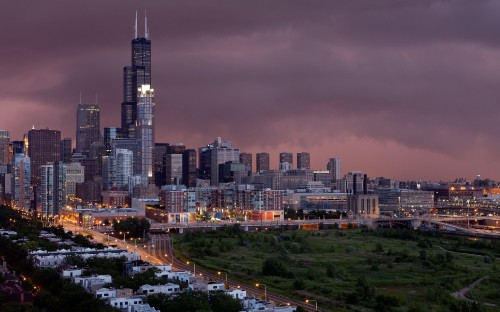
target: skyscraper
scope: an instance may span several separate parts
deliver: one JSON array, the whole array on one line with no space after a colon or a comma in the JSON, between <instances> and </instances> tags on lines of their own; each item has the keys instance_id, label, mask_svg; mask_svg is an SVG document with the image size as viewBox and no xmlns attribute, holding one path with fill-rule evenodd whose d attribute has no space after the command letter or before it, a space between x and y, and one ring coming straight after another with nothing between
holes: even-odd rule
<instances>
[{"instance_id":1,"label":"skyscraper","mask_svg":"<svg viewBox=\"0 0 500 312\"><path fill-rule=\"evenodd\" d=\"M341 159L339 158L330 158L328 163L327 164L327 170L331 172L333 175L333 183L341 179Z\"/></svg>"},{"instance_id":2,"label":"skyscraper","mask_svg":"<svg viewBox=\"0 0 500 312\"><path fill-rule=\"evenodd\" d=\"M40 167L50 162L55 163L60 162L61 142L61 132L57 130L41 129L33 129L28 132L28 155L31 160L31 184L36 187L40 186Z\"/></svg>"},{"instance_id":3,"label":"skyscraper","mask_svg":"<svg viewBox=\"0 0 500 312\"><path fill-rule=\"evenodd\" d=\"M154 121L155 108L154 95L154 90L150 88L150 85L142 85L139 89L137 108L137 117L135 133L140 145L141 165L141 174L153 179L153 149L155 140Z\"/></svg>"},{"instance_id":4,"label":"skyscraper","mask_svg":"<svg viewBox=\"0 0 500 312\"><path fill-rule=\"evenodd\" d=\"M29 211L31 206L31 167L30 158L21 153L18 153L13 156L14 162L13 160L12 189L13 206L17 208L21 209L25 211Z\"/></svg>"},{"instance_id":5,"label":"skyscraper","mask_svg":"<svg viewBox=\"0 0 500 312\"><path fill-rule=\"evenodd\" d=\"M98 104L78 104L77 114L76 133L76 152L81 153L85 155L89 155L90 147L92 143L100 141L100 110Z\"/></svg>"},{"instance_id":6,"label":"skyscraper","mask_svg":"<svg viewBox=\"0 0 500 312\"><path fill-rule=\"evenodd\" d=\"M252 161L253 163L252 154L250 153L240 153L240 158L239 162L245 165L245 171L249 172L251 173L253 168L252 167Z\"/></svg>"},{"instance_id":7,"label":"skyscraper","mask_svg":"<svg viewBox=\"0 0 500 312\"><path fill-rule=\"evenodd\" d=\"M270 158L268 153L263 152L261 153L257 153L256 156L256 170L257 172L270 170Z\"/></svg>"},{"instance_id":8,"label":"skyscraper","mask_svg":"<svg viewBox=\"0 0 500 312\"><path fill-rule=\"evenodd\" d=\"M182 163L183 167L182 171L183 177L182 182L185 186L190 187L195 187L196 185L197 176L196 157L196 150L192 149L188 149L183 152Z\"/></svg>"},{"instance_id":9,"label":"skyscraper","mask_svg":"<svg viewBox=\"0 0 500 312\"><path fill-rule=\"evenodd\" d=\"M297 153L297 169L310 169L310 153L304 152L301 152Z\"/></svg>"},{"instance_id":10,"label":"skyscraper","mask_svg":"<svg viewBox=\"0 0 500 312\"><path fill-rule=\"evenodd\" d=\"M167 152L169 145L168 143L155 143L154 150L154 160L153 169L154 175L155 185L159 187L166 185L166 178L165 165L164 158Z\"/></svg>"},{"instance_id":11,"label":"skyscraper","mask_svg":"<svg viewBox=\"0 0 500 312\"><path fill-rule=\"evenodd\" d=\"M291 170L293 167L293 154L290 152L283 152L279 154L279 160L280 168L284 163L288 163Z\"/></svg>"},{"instance_id":12,"label":"skyscraper","mask_svg":"<svg viewBox=\"0 0 500 312\"><path fill-rule=\"evenodd\" d=\"M9 150L10 140L10 136L9 131L4 130L0 130L0 164L5 164L10 163L10 154Z\"/></svg>"},{"instance_id":13,"label":"skyscraper","mask_svg":"<svg viewBox=\"0 0 500 312\"><path fill-rule=\"evenodd\" d=\"M106 150L106 155L108 156L112 155L112 146L111 144L114 139L120 138L120 128L112 127L105 127L103 131L103 143Z\"/></svg>"},{"instance_id":14,"label":"skyscraper","mask_svg":"<svg viewBox=\"0 0 500 312\"><path fill-rule=\"evenodd\" d=\"M121 111L121 129L123 137L127 137L131 138L135 137L135 122L137 118L137 105L138 89L143 85L151 85L151 41L149 38L149 31L147 27L147 17L145 17L145 22L144 37L139 37L138 33L137 14L136 15L134 33L134 37L131 43L131 66L124 67L123 72L123 99Z\"/></svg>"},{"instance_id":15,"label":"skyscraper","mask_svg":"<svg viewBox=\"0 0 500 312\"><path fill-rule=\"evenodd\" d=\"M183 174L182 169L183 169L182 160L182 154L165 154L165 163L166 181L166 185L178 185L181 183Z\"/></svg>"},{"instance_id":16,"label":"skyscraper","mask_svg":"<svg viewBox=\"0 0 500 312\"><path fill-rule=\"evenodd\" d=\"M239 149L232 147L232 141L223 141L219 136L214 142L206 146L199 149L200 157L200 175L203 174L203 178L208 177L212 186L218 186L219 182L219 165L231 161L239 164L239 156L240 154Z\"/></svg>"},{"instance_id":17,"label":"skyscraper","mask_svg":"<svg viewBox=\"0 0 500 312\"><path fill-rule=\"evenodd\" d=\"M66 202L66 191L65 182L66 174L65 172L66 168L62 162L55 162L53 163L48 163L40 167L41 181L40 187L41 207L41 218L44 219L51 218L59 214L60 208L64 206Z\"/></svg>"},{"instance_id":18,"label":"skyscraper","mask_svg":"<svg viewBox=\"0 0 500 312\"><path fill-rule=\"evenodd\" d=\"M64 138L61 142L61 161L65 162L63 163L67 163L71 162L72 156L72 139L70 138Z\"/></svg>"}]
</instances>

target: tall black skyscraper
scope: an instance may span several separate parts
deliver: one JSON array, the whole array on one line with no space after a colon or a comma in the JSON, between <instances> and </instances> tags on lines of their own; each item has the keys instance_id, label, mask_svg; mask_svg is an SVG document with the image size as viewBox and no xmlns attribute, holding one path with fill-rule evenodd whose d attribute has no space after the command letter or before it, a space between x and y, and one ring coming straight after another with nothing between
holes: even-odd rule
<instances>
[{"instance_id":1,"label":"tall black skyscraper","mask_svg":"<svg viewBox=\"0 0 500 312\"><path fill-rule=\"evenodd\" d=\"M124 67L123 72L123 100L121 110L121 126L122 136L126 138L134 138L135 136L134 128L137 117L137 95L138 89L143 85L151 85L151 41L149 38L149 31L147 27L147 16L145 20L144 37L139 37L138 33L137 14L136 14L134 33L134 38L131 43L131 66Z\"/></svg>"}]
</instances>

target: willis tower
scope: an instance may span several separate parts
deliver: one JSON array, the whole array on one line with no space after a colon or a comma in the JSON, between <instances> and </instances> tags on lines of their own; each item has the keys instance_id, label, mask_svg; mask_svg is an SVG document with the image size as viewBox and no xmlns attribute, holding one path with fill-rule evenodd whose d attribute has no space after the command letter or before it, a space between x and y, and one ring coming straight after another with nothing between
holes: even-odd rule
<instances>
[{"instance_id":1,"label":"willis tower","mask_svg":"<svg viewBox=\"0 0 500 312\"><path fill-rule=\"evenodd\" d=\"M138 89L145 85L151 85L151 41L149 38L149 32L147 24L147 16L145 20L144 37L138 37L137 11L136 13L134 32L134 38L131 43L131 66L124 67L123 72L123 101L121 105L121 136L124 138L136 138L135 128L137 117L137 105Z\"/></svg>"}]
</instances>

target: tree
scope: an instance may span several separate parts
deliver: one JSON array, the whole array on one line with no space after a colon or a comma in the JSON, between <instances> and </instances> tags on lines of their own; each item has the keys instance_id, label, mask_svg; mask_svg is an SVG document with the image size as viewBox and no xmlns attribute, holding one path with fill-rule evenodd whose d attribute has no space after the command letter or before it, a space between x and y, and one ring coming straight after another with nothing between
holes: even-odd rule
<instances>
[{"instance_id":1,"label":"tree","mask_svg":"<svg viewBox=\"0 0 500 312\"><path fill-rule=\"evenodd\" d=\"M235 312L241 311L242 306L239 300L235 299L229 295L226 294L222 291L215 291L209 293L209 301L212 311L216 311Z\"/></svg>"}]
</instances>

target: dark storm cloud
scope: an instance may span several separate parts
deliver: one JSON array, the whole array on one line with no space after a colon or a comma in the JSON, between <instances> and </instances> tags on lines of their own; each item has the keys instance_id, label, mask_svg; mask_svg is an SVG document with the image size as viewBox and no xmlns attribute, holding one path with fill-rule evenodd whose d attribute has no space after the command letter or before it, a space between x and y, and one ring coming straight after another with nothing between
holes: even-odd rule
<instances>
[{"instance_id":1,"label":"dark storm cloud","mask_svg":"<svg viewBox=\"0 0 500 312\"><path fill-rule=\"evenodd\" d=\"M130 42L135 11L147 9L153 45L153 86L156 92L157 112L157 141L182 142L194 148L207 144L217 136L230 139L243 150L254 152L265 150L275 154L282 150L298 151L311 150L315 168L323 167L328 157L342 156L346 169L361 169L375 174L402 177L421 176L423 166L433 166L427 178L470 176L480 170L492 176L499 176L495 160L500 154L496 139L500 75L499 33L500 29L500 3L496 1L172 1L165 2L151 1L48 1L44 2L13 2L1 11L3 47L0 51L0 91L3 95L0 127L11 131L16 140L32 126L61 129L64 136L74 136L74 117L81 90L84 102L94 102L96 92L101 106L103 126L119 126L122 85L122 68L130 63ZM370 161L359 157L360 145L370 149ZM404 164L410 157L414 162L410 165ZM393 155L406 155L398 161ZM140 17L140 32L144 28ZM470 161L480 155L483 159Z\"/></svg>"}]
</instances>

